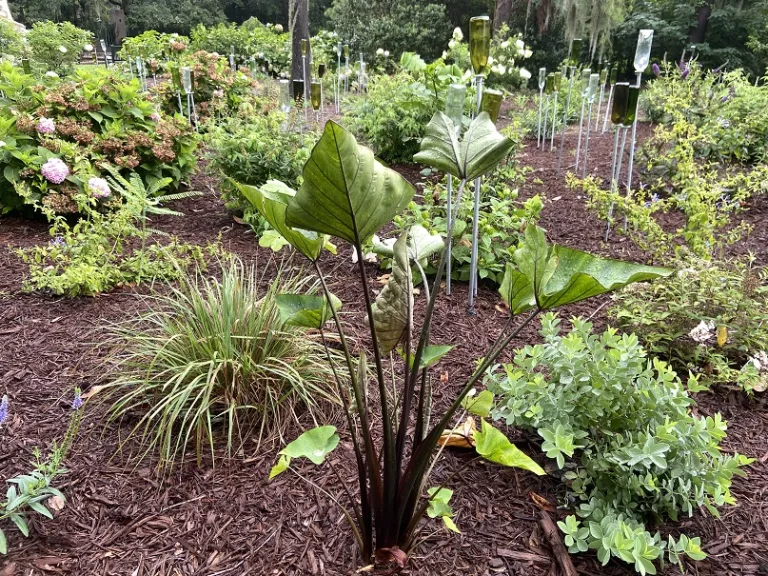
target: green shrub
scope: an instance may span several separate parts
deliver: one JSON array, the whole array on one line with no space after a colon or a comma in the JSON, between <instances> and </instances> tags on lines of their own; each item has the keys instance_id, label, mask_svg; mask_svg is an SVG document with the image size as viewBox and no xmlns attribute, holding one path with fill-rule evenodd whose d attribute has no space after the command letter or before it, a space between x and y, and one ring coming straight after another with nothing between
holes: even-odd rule
<instances>
[{"instance_id":1,"label":"green shrub","mask_svg":"<svg viewBox=\"0 0 768 576\"><path fill-rule=\"evenodd\" d=\"M75 65L85 45L93 42L93 33L78 28L68 21L57 23L48 21L34 23L32 29L27 32L26 38L31 50L31 57L34 62L38 62L48 70L61 74L69 72Z\"/></svg>"},{"instance_id":2,"label":"green shrub","mask_svg":"<svg viewBox=\"0 0 768 576\"><path fill-rule=\"evenodd\" d=\"M652 535L644 525L650 520L677 519L704 507L716 516L718 506L735 503L729 489L733 475L744 475L740 468L751 461L742 456L721 454L720 443L725 437L726 424L719 414L702 418L691 413L693 402L673 370L661 360L648 360L635 335L619 335L612 328L600 335L592 334L592 324L574 318L572 331L564 336L559 334L559 321L551 313L542 319L543 344L522 348L512 363L488 379L489 389L500 396L494 416L514 425L537 431L544 441L541 449L563 470L570 497L578 504L576 515L561 523L571 553L595 549L603 565L613 557L634 564L637 572L655 574L654 561L661 558L665 548L670 561L677 562L683 553L696 560L704 557L698 538L664 541L658 533Z\"/></svg>"},{"instance_id":3,"label":"green shrub","mask_svg":"<svg viewBox=\"0 0 768 576\"><path fill-rule=\"evenodd\" d=\"M54 238L49 243L19 250L17 254L30 266L30 273L24 284L26 290L66 296L98 295L119 285L178 278L190 263L202 263L203 251L200 247L179 243L175 238L164 245L146 242L154 231L146 226L150 214L182 215L177 212L161 207L160 203L198 195L190 192L161 196L157 196L169 183L169 179L157 181L147 189L135 173L126 181L112 168L110 181L95 178L86 183L86 191L76 193L72 199L82 217L73 223L43 205L42 210L51 222L50 235Z\"/></svg>"},{"instance_id":4,"label":"green shrub","mask_svg":"<svg viewBox=\"0 0 768 576\"><path fill-rule=\"evenodd\" d=\"M719 74L704 72L697 62L682 65L683 70L673 65L665 65L663 75L651 82L643 100L648 116L652 121L667 124L674 124L683 120L697 128L696 150L697 156L718 161L729 160L758 163L765 159L768 146L768 86L753 86L741 69Z\"/></svg>"},{"instance_id":5,"label":"green shrub","mask_svg":"<svg viewBox=\"0 0 768 576\"><path fill-rule=\"evenodd\" d=\"M280 180L293 187L297 186L302 169L317 139L317 134L311 131L301 132L286 129L287 118L282 112L273 111L266 114L256 114L245 119L237 118L226 121L210 133L210 167L228 179L258 187L270 180ZM228 208L240 214L259 231L262 225L262 220L251 204L240 193L236 187L225 181L222 190L222 196Z\"/></svg>"},{"instance_id":6,"label":"green shrub","mask_svg":"<svg viewBox=\"0 0 768 576\"><path fill-rule=\"evenodd\" d=\"M185 280L167 295L155 296L150 312L111 328L111 340L117 349L111 360L114 377L108 388L111 400L110 421L129 421L133 415L129 437L138 437L143 447L142 457L154 451L159 454L162 466L172 466L179 457L183 460L187 446L193 445L199 462L208 449L213 459L216 446L222 441L229 455L255 434L261 440L266 433L279 431L291 418L297 418L299 404L313 415L336 400L330 392L331 374L319 341L304 330L283 323L276 299L278 294L303 282L287 281L279 276L263 290L265 279L255 268L233 261L223 265L221 281L198 274Z\"/></svg>"},{"instance_id":7,"label":"green shrub","mask_svg":"<svg viewBox=\"0 0 768 576\"><path fill-rule=\"evenodd\" d=\"M41 83L8 63L0 64L0 90L5 91L4 106L0 108L0 161L4 166L0 184L0 214L23 206L40 204L58 213L76 212L78 208L75 196L84 193L88 178L100 175L104 166L110 163L126 172L135 170L148 185L168 176L176 187L195 170L197 137L185 121L160 116L151 101L143 94L138 80L128 80L102 68L79 70L68 82L50 78ZM46 177L42 167L51 159L63 160L69 174L63 181Z\"/></svg>"},{"instance_id":8,"label":"green shrub","mask_svg":"<svg viewBox=\"0 0 768 576\"><path fill-rule=\"evenodd\" d=\"M11 56L20 56L24 49L24 37L16 26L11 22L4 18L0 18L0 54Z\"/></svg>"},{"instance_id":9,"label":"green shrub","mask_svg":"<svg viewBox=\"0 0 768 576\"><path fill-rule=\"evenodd\" d=\"M163 67L167 59L175 57L189 45L189 39L183 36L161 33L154 30L148 30L137 36L127 38L123 41L120 53L121 58L133 63L136 58L140 58L147 63L151 71L156 73ZM183 50L177 50L183 46Z\"/></svg>"},{"instance_id":10,"label":"green shrub","mask_svg":"<svg viewBox=\"0 0 768 576\"><path fill-rule=\"evenodd\" d=\"M369 143L379 157L389 162L413 162L413 156L418 150L427 125L438 106L430 95L425 95L420 84L414 83L412 77L404 72L391 76L375 76L370 80L368 96L361 98L350 98L344 102L344 119L349 128Z\"/></svg>"},{"instance_id":11,"label":"green shrub","mask_svg":"<svg viewBox=\"0 0 768 576\"><path fill-rule=\"evenodd\" d=\"M649 351L682 369L691 371L704 383L736 383L748 390L764 391L768 386L768 362L762 360L768 351L768 272L755 266L751 261L711 261L689 258L675 263L678 273L651 285L637 285L615 296L616 303L610 311L623 328L637 334Z\"/></svg>"},{"instance_id":12,"label":"green shrub","mask_svg":"<svg viewBox=\"0 0 768 576\"><path fill-rule=\"evenodd\" d=\"M194 93L196 112L201 122L229 115L238 110L240 106L250 100L255 83L252 77L243 71L232 72L226 57L213 53L199 51L189 54L184 54L176 61L170 63L169 67L173 72L184 66L190 67L194 73ZM163 110L168 114L179 114L178 91L172 82L160 82L154 89L154 93L161 103ZM184 112L187 114L187 106L184 95L182 94Z\"/></svg>"}]
</instances>

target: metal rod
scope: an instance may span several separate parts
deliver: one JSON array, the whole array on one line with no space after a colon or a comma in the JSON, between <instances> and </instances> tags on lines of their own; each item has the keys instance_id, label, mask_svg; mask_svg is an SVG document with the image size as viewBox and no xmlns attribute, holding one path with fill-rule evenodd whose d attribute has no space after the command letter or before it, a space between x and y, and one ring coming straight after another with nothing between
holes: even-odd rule
<instances>
[{"instance_id":1,"label":"metal rod","mask_svg":"<svg viewBox=\"0 0 768 576\"><path fill-rule=\"evenodd\" d=\"M547 139L547 131L549 112L550 105L551 95L547 94L546 97L545 107L543 139L542 142L545 143Z\"/></svg>"},{"instance_id":2,"label":"metal rod","mask_svg":"<svg viewBox=\"0 0 768 576\"><path fill-rule=\"evenodd\" d=\"M446 232L451 231L452 209L452 195L453 191L452 174L447 174L447 207ZM451 295L452 251L452 236L447 235L448 254L446 266L446 294ZM426 282L426 278L422 280Z\"/></svg>"},{"instance_id":3,"label":"metal rod","mask_svg":"<svg viewBox=\"0 0 768 576\"><path fill-rule=\"evenodd\" d=\"M554 100L552 119L552 130L550 148L551 153L554 149L554 144L556 129L557 110L558 96L557 90L554 94L553 102Z\"/></svg>"},{"instance_id":4,"label":"metal rod","mask_svg":"<svg viewBox=\"0 0 768 576\"><path fill-rule=\"evenodd\" d=\"M603 124L602 131L603 135L606 132L611 110L611 106L614 90L614 85L611 85L608 101L606 105L606 109Z\"/></svg>"},{"instance_id":5,"label":"metal rod","mask_svg":"<svg viewBox=\"0 0 768 576\"><path fill-rule=\"evenodd\" d=\"M601 113L602 104L604 96L604 85L601 85L599 92L600 92L598 101L598 105L596 113L595 124L595 130L597 131L599 128Z\"/></svg>"},{"instance_id":6,"label":"metal rod","mask_svg":"<svg viewBox=\"0 0 768 576\"><path fill-rule=\"evenodd\" d=\"M482 181L481 178L475 178L475 191L473 221L473 235L471 255L470 280L468 306L468 310L470 314L474 314L474 301L477 290L477 273L479 226L479 215L481 188ZM477 96L476 101L476 111L479 116L482 101L483 83L484 79L482 75L476 75Z\"/></svg>"},{"instance_id":7,"label":"metal rod","mask_svg":"<svg viewBox=\"0 0 768 576\"><path fill-rule=\"evenodd\" d=\"M632 192L631 191L634 161L634 157L636 144L636 135L638 120L638 114L636 110L634 121L632 127L632 133L630 145L629 163L628 167L627 186L627 190L626 194L627 198L630 198ZM642 72L637 72L637 84L638 90L640 89L642 77ZM624 216L624 229L626 232L628 225L628 221L626 213Z\"/></svg>"},{"instance_id":8,"label":"metal rod","mask_svg":"<svg viewBox=\"0 0 768 576\"><path fill-rule=\"evenodd\" d=\"M580 164L580 159L583 129L585 108L586 100L582 94L582 104L580 116L579 131L577 146L576 155L576 162L575 164L577 171Z\"/></svg>"},{"instance_id":9,"label":"metal rod","mask_svg":"<svg viewBox=\"0 0 768 576\"><path fill-rule=\"evenodd\" d=\"M617 126L615 130L611 169L610 191L613 193L616 183L616 171L618 148L620 126ZM615 203L611 202L609 208L606 224L606 229L604 235L604 240L607 242L610 230L610 221L612 217Z\"/></svg>"},{"instance_id":10,"label":"metal rod","mask_svg":"<svg viewBox=\"0 0 768 576\"><path fill-rule=\"evenodd\" d=\"M565 133L567 129L567 124L570 107L572 91L576 67L571 65L570 70L570 75L568 92L566 106L563 113L563 123L559 149L557 170L559 175L561 169L565 139Z\"/></svg>"},{"instance_id":11,"label":"metal rod","mask_svg":"<svg viewBox=\"0 0 768 576\"><path fill-rule=\"evenodd\" d=\"M591 126L591 121L587 121L587 130L586 134L584 154L583 169L582 176L586 177L588 166L589 142L590 138ZM590 119L593 106L592 100L590 101L588 109L588 114Z\"/></svg>"},{"instance_id":12,"label":"metal rod","mask_svg":"<svg viewBox=\"0 0 768 576\"><path fill-rule=\"evenodd\" d=\"M537 148L540 148L542 139L541 136L542 122L543 100L543 95L544 87L540 88L540 93L538 115L538 119L537 142Z\"/></svg>"},{"instance_id":13,"label":"metal rod","mask_svg":"<svg viewBox=\"0 0 768 576\"><path fill-rule=\"evenodd\" d=\"M616 167L616 175L613 180L615 183L615 189L612 185L612 193L618 191L622 169L624 152L625 152L628 129L628 126L620 126L623 130L622 141L618 158L618 163ZM609 219L605 235L605 239L607 242L610 232L610 219ZM612 217L612 210L613 206L611 206L611 210L608 215Z\"/></svg>"}]
</instances>

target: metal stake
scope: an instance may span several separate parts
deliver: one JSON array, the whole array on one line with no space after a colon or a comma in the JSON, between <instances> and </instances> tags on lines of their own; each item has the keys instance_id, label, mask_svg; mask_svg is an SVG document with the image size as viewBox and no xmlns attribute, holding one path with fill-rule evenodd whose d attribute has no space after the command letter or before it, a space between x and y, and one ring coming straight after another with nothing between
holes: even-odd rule
<instances>
[{"instance_id":1,"label":"metal stake","mask_svg":"<svg viewBox=\"0 0 768 576\"><path fill-rule=\"evenodd\" d=\"M595 128L596 132L599 128L599 124L601 115L601 109L604 96L604 85L600 85L600 92L598 101L598 105L596 113L595 124Z\"/></svg>"},{"instance_id":2,"label":"metal stake","mask_svg":"<svg viewBox=\"0 0 768 576\"><path fill-rule=\"evenodd\" d=\"M544 87L540 87L540 94L538 115L538 119L537 142L537 148L541 148L542 137L541 139L542 133L541 135L542 125L542 119L543 97Z\"/></svg>"},{"instance_id":3,"label":"metal stake","mask_svg":"<svg viewBox=\"0 0 768 576\"><path fill-rule=\"evenodd\" d=\"M582 94L582 104L580 116L579 132L577 146L576 157L576 161L575 166L577 170L580 163L580 159L582 138L583 131L584 117L585 108L586 100Z\"/></svg>"},{"instance_id":4,"label":"metal stake","mask_svg":"<svg viewBox=\"0 0 768 576\"><path fill-rule=\"evenodd\" d=\"M451 229L452 213L452 195L453 191L452 174L447 174L447 207L446 230L448 233ZM452 250L452 237L447 234L448 254L446 269L446 294L451 296Z\"/></svg>"},{"instance_id":5,"label":"metal stake","mask_svg":"<svg viewBox=\"0 0 768 576\"><path fill-rule=\"evenodd\" d=\"M632 129L632 133L630 147L629 161L627 181L627 190L626 195L628 199L631 195L631 191L633 171L634 161L634 156L636 144L636 135L638 119L638 114L636 111ZM642 72L637 72L637 87L640 88L642 76ZM628 225L627 215L625 213L624 220L624 231L626 232Z\"/></svg>"},{"instance_id":6,"label":"metal stake","mask_svg":"<svg viewBox=\"0 0 768 576\"><path fill-rule=\"evenodd\" d=\"M557 110L558 96L558 92L555 90L553 99L554 103L553 105L552 124L552 130L550 148L551 153L554 149L554 143L556 128Z\"/></svg>"},{"instance_id":7,"label":"metal stake","mask_svg":"<svg viewBox=\"0 0 768 576\"><path fill-rule=\"evenodd\" d=\"M621 174L623 159L627 136L628 127L623 126L619 126L616 133L615 144L616 145L618 141L618 134L620 130L623 130L621 149L614 163L616 167L614 174L612 178L611 193L617 192L619 185L619 181ZM609 210L604 240L608 241L611 227L610 220L613 214L614 205L612 201Z\"/></svg>"},{"instance_id":8,"label":"metal stake","mask_svg":"<svg viewBox=\"0 0 768 576\"><path fill-rule=\"evenodd\" d=\"M588 109L588 117L586 137L585 143L584 156L583 169L582 176L586 177L588 166L589 143L591 128L591 116L593 104L590 98ZM577 169L578 172L578 166Z\"/></svg>"},{"instance_id":9,"label":"metal stake","mask_svg":"<svg viewBox=\"0 0 768 576\"><path fill-rule=\"evenodd\" d=\"M603 135L606 131L611 111L611 107L614 91L614 84L612 84L609 92L609 96L603 123L602 131Z\"/></svg>"},{"instance_id":10,"label":"metal stake","mask_svg":"<svg viewBox=\"0 0 768 576\"><path fill-rule=\"evenodd\" d=\"M481 188L482 179L479 177L475 179L475 191L473 221L473 232L471 258L470 277L468 306L470 313L474 313L474 300L477 293L477 280L478 248L479 226L479 215ZM477 103L476 107L477 113L479 116L482 101L483 83L484 79L482 75L476 75L477 97Z\"/></svg>"},{"instance_id":11,"label":"metal stake","mask_svg":"<svg viewBox=\"0 0 768 576\"><path fill-rule=\"evenodd\" d=\"M571 65L570 70L570 75L569 84L566 107L565 107L563 115L563 125L561 134L560 145L558 156L558 164L557 169L559 174L561 169L565 138L565 134L567 127L567 123L571 100L571 97L576 67Z\"/></svg>"}]
</instances>

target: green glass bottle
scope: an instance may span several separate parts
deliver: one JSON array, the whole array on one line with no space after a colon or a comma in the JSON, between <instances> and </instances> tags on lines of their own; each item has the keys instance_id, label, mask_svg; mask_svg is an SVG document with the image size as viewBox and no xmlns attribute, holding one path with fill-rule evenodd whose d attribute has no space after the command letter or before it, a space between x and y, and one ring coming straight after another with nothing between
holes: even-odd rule
<instances>
[{"instance_id":1,"label":"green glass bottle","mask_svg":"<svg viewBox=\"0 0 768 576\"><path fill-rule=\"evenodd\" d=\"M625 121L627 113L629 93L629 83L624 82L622 83L616 83L614 90L614 98L611 116L612 124L619 125L625 124Z\"/></svg>"},{"instance_id":2,"label":"green glass bottle","mask_svg":"<svg viewBox=\"0 0 768 576\"><path fill-rule=\"evenodd\" d=\"M305 88L304 81L300 79L293 79L293 96L295 103L300 107L303 103L304 99L304 92Z\"/></svg>"},{"instance_id":3,"label":"green glass bottle","mask_svg":"<svg viewBox=\"0 0 768 576\"><path fill-rule=\"evenodd\" d=\"M172 67L171 69L172 83L174 88L178 91L180 91L182 87L180 71L178 67Z\"/></svg>"},{"instance_id":4,"label":"green glass bottle","mask_svg":"<svg viewBox=\"0 0 768 576\"><path fill-rule=\"evenodd\" d=\"M603 68L600 73L600 86L604 86L607 80L608 76L608 70L607 68Z\"/></svg>"},{"instance_id":5,"label":"green glass bottle","mask_svg":"<svg viewBox=\"0 0 768 576\"><path fill-rule=\"evenodd\" d=\"M583 44L583 38L574 38L571 43L570 60L571 66L577 66L580 61Z\"/></svg>"},{"instance_id":6,"label":"green glass bottle","mask_svg":"<svg viewBox=\"0 0 768 576\"><path fill-rule=\"evenodd\" d=\"M640 91L640 86L630 86L629 91L627 105L627 110L624 122L627 126L631 125L636 121Z\"/></svg>"},{"instance_id":7,"label":"green glass bottle","mask_svg":"<svg viewBox=\"0 0 768 576\"><path fill-rule=\"evenodd\" d=\"M554 91L554 73L548 73L547 76L545 87L545 93L548 94L552 94Z\"/></svg>"},{"instance_id":8,"label":"green glass bottle","mask_svg":"<svg viewBox=\"0 0 768 576\"><path fill-rule=\"evenodd\" d=\"M318 66L318 74L319 78L323 78L326 72L326 64L321 62Z\"/></svg>"},{"instance_id":9,"label":"green glass bottle","mask_svg":"<svg viewBox=\"0 0 768 576\"><path fill-rule=\"evenodd\" d=\"M345 58L349 58L350 50L350 48L348 44L345 44L343 50Z\"/></svg>"},{"instance_id":10,"label":"green glass bottle","mask_svg":"<svg viewBox=\"0 0 768 576\"><path fill-rule=\"evenodd\" d=\"M31 69L30 60L27 58L22 58L21 62L22 64L22 68L25 74L31 74Z\"/></svg>"},{"instance_id":11,"label":"green glass bottle","mask_svg":"<svg viewBox=\"0 0 768 576\"><path fill-rule=\"evenodd\" d=\"M618 75L618 65L614 65L611 69L610 76L610 83L611 85L615 85L617 81Z\"/></svg>"},{"instance_id":12,"label":"green glass bottle","mask_svg":"<svg viewBox=\"0 0 768 576\"><path fill-rule=\"evenodd\" d=\"M487 112L494 123L497 121L503 99L503 93L500 91L492 89L486 89L483 93L481 104L481 112Z\"/></svg>"},{"instance_id":13,"label":"green glass bottle","mask_svg":"<svg viewBox=\"0 0 768 576\"><path fill-rule=\"evenodd\" d=\"M488 16L470 18L470 56L475 75L486 75L488 71L488 61L490 53L491 33L491 22Z\"/></svg>"},{"instance_id":14,"label":"green glass bottle","mask_svg":"<svg viewBox=\"0 0 768 576\"><path fill-rule=\"evenodd\" d=\"M554 75L554 92L559 92L561 87L562 78L562 74L559 72L555 72Z\"/></svg>"},{"instance_id":15,"label":"green glass bottle","mask_svg":"<svg viewBox=\"0 0 768 576\"><path fill-rule=\"evenodd\" d=\"M312 108L316 111L318 111L321 105L321 87L322 85L320 81L315 80L311 82L310 87L310 97Z\"/></svg>"},{"instance_id":16,"label":"green glass bottle","mask_svg":"<svg viewBox=\"0 0 768 576\"><path fill-rule=\"evenodd\" d=\"M307 39L301 39L301 53L303 56L307 56L309 52L309 40Z\"/></svg>"}]
</instances>

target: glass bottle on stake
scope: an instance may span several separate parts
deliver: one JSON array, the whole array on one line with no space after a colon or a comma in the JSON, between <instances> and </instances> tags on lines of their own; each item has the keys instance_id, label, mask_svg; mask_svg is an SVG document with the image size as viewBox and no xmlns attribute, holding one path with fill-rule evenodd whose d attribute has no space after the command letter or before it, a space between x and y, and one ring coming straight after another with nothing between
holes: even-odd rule
<instances>
[{"instance_id":1,"label":"glass bottle on stake","mask_svg":"<svg viewBox=\"0 0 768 576\"><path fill-rule=\"evenodd\" d=\"M494 123L497 122L503 100L503 93L500 91L492 89L486 89L483 94L481 105L481 112L487 112Z\"/></svg>"},{"instance_id":2,"label":"glass bottle on stake","mask_svg":"<svg viewBox=\"0 0 768 576\"><path fill-rule=\"evenodd\" d=\"M302 69L302 75L304 83L304 104L306 109L306 102L308 98L309 82L310 84L309 76L309 72L307 66L310 45L308 39L301 39Z\"/></svg>"},{"instance_id":3,"label":"glass bottle on stake","mask_svg":"<svg viewBox=\"0 0 768 576\"><path fill-rule=\"evenodd\" d=\"M181 67L181 81L187 98L188 116L190 124L194 124L196 130L198 129L196 109L195 110L194 91L194 71L189 67Z\"/></svg>"},{"instance_id":4,"label":"glass bottle on stake","mask_svg":"<svg viewBox=\"0 0 768 576\"><path fill-rule=\"evenodd\" d=\"M581 38L574 38L571 42L569 49L568 61L569 67L569 82L566 103L563 114L563 123L559 148L557 170L559 175L562 165L562 159L564 151L565 139L565 133L567 129L568 119L570 108L571 98L573 85L576 73L576 69L579 63L582 49L583 41Z\"/></svg>"},{"instance_id":5,"label":"glass bottle on stake","mask_svg":"<svg viewBox=\"0 0 768 576\"><path fill-rule=\"evenodd\" d=\"M476 79L477 100L476 105L476 110L480 110L482 102L483 85L484 77L488 72L488 62L490 54L491 34L491 19L487 16L470 18L470 57ZM474 301L477 291L478 237L479 229L479 215L481 188L481 178L476 178L475 183L475 191L473 221L473 233L468 308L470 314L475 314Z\"/></svg>"},{"instance_id":6,"label":"glass bottle on stake","mask_svg":"<svg viewBox=\"0 0 768 576\"><path fill-rule=\"evenodd\" d=\"M321 81L317 80L312 80L310 88L310 98L312 107L315 113L315 119L316 123L319 123L319 113L321 102L321 93L322 85Z\"/></svg>"},{"instance_id":7,"label":"glass bottle on stake","mask_svg":"<svg viewBox=\"0 0 768 576\"><path fill-rule=\"evenodd\" d=\"M321 90L320 100L321 104L321 114L325 113L324 112L324 104L323 89L323 85L322 81L327 71L327 67L326 63L318 63L318 77L320 78Z\"/></svg>"},{"instance_id":8,"label":"glass bottle on stake","mask_svg":"<svg viewBox=\"0 0 768 576\"><path fill-rule=\"evenodd\" d=\"M340 112L340 102L341 84L342 70L341 66L342 44L341 42L338 42L336 47L337 59L336 79L335 86L335 110L338 115Z\"/></svg>"},{"instance_id":9,"label":"glass bottle on stake","mask_svg":"<svg viewBox=\"0 0 768 576\"><path fill-rule=\"evenodd\" d=\"M611 110L611 120L615 128L614 140L611 171L611 192L614 193L618 187L618 180L620 176L623 155L626 142L626 138L627 130L624 124L626 120L629 100L629 83L624 82L615 84L613 106ZM610 232L611 222L614 206L612 202L609 209L604 238L607 242ZM622 135L622 140L621 149L619 149L619 142L620 132Z\"/></svg>"},{"instance_id":10,"label":"glass bottle on stake","mask_svg":"<svg viewBox=\"0 0 768 576\"><path fill-rule=\"evenodd\" d=\"M634 66L637 77L637 93L639 93L642 82L642 75L649 65L653 39L654 31L650 29L642 29L638 35L638 39L634 61ZM637 122L636 109L632 119L632 133L630 145L629 164L627 182L628 195L631 193L632 175L634 164L634 158L636 143ZM637 94L633 93L630 97L637 97Z\"/></svg>"},{"instance_id":11,"label":"glass bottle on stake","mask_svg":"<svg viewBox=\"0 0 768 576\"><path fill-rule=\"evenodd\" d=\"M465 84L450 84L446 98L446 115L452 120L457 137L461 131L463 120L463 115L467 90ZM451 174L447 174L447 207L446 230L451 230L454 217L454 212L452 196L453 192L453 178ZM446 294L451 295L451 274L452 237L447 237L448 249L448 254L446 266Z\"/></svg>"},{"instance_id":12,"label":"glass bottle on stake","mask_svg":"<svg viewBox=\"0 0 768 576\"><path fill-rule=\"evenodd\" d=\"M599 87L600 74L595 73L590 75L587 91L588 110L587 119L588 117L585 145L583 169L583 177L585 177L588 169L588 162L589 146L591 127L591 117L592 109Z\"/></svg>"}]
</instances>

